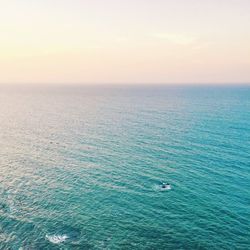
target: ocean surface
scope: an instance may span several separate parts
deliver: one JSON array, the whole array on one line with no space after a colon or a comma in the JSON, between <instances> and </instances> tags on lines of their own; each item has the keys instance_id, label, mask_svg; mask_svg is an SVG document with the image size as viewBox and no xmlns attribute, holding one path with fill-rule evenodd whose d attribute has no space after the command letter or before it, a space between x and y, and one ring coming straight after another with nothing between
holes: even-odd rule
<instances>
[{"instance_id":1,"label":"ocean surface","mask_svg":"<svg viewBox=\"0 0 250 250\"><path fill-rule=\"evenodd\" d=\"M0 249L34 250L41 249L250 249L250 86L89 86L27 86L0 86ZM161 189L161 182L170 182L172 189L168 190Z\"/></svg>"}]
</instances>

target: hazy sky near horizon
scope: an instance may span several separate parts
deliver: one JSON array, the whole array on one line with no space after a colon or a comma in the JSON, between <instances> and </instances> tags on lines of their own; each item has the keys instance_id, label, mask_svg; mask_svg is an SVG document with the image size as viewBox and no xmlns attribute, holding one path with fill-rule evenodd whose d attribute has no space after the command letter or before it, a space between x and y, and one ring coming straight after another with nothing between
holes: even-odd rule
<instances>
[{"instance_id":1,"label":"hazy sky near horizon","mask_svg":"<svg viewBox=\"0 0 250 250\"><path fill-rule=\"evenodd\" d=\"M250 0L244 0L80 0L0 0L0 83L246 83L250 83Z\"/></svg>"}]
</instances>

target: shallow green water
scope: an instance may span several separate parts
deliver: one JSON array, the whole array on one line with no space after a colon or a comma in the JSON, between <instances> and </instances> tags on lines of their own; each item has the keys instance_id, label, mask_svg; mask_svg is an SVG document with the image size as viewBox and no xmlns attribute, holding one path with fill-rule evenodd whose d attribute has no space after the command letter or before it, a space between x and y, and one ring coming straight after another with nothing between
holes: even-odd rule
<instances>
[{"instance_id":1,"label":"shallow green water","mask_svg":"<svg viewBox=\"0 0 250 250\"><path fill-rule=\"evenodd\" d=\"M33 87L23 86L21 87L0 87L0 249L249 249L250 239L250 173L250 87L165 87L159 86L107 87ZM170 182L172 190L162 190L160 185L162 181Z\"/></svg>"}]
</instances>

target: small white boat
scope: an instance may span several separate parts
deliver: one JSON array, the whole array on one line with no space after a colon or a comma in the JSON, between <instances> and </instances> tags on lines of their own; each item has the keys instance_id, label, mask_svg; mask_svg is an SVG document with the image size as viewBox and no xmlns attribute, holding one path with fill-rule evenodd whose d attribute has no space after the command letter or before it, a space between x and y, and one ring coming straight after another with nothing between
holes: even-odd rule
<instances>
[{"instance_id":1,"label":"small white boat","mask_svg":"<svg viewBox=\"0 0 250 250\"><path fill-rule=\"evenodd\" d=\"M165 190L170 190L171 189L171 185L168 183L162 183L161 188Z\"/></svg>"}]
</instances>

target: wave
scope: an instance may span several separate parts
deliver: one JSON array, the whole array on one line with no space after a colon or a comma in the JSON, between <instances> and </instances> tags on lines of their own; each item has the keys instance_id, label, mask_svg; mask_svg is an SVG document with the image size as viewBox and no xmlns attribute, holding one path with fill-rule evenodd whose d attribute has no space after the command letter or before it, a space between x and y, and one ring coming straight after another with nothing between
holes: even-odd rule
<instances>
[{"instance_id":1,"label":"wave","mask_svg":"<svg viewBox=\"0 0 250 250\"><path fill-rule=\"evenodd\" d=\"M58 244L64 242L69 238L66 234L64 235L47 235L47 233L45 237L50 241L50 242L54 244Z\"/></svg>"}]
</instances>

